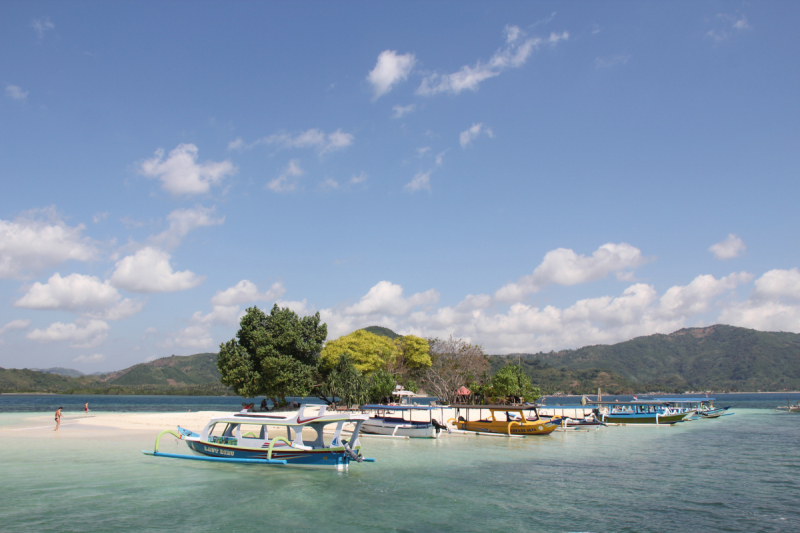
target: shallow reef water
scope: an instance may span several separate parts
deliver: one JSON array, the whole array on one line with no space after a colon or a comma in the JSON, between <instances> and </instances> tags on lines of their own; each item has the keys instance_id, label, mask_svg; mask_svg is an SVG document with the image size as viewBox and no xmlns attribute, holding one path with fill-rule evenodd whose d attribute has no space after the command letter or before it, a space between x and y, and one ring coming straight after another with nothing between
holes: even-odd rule
<instances>
[{"instance_id":1,"label":"shallow reef water","mask_svg":"<svg viewBox=\"0 0 800 533\"><path fill-rule=\"evenodd\" d=\"M435 440L362 439L364 455L378 459L376 463L353 464L347 473L280 467L220 464L149 457L140 452L152 448L155 434L98 428L82 435L36 431L15 431L23 413L0 413L0 463L3 472L0 488L0 529L7 531L241 531L274 529L280 531L534 531L551 532L793 531L800 520L800 450L800 415L737 407L734 416L688 422L671 427L611 427L520 439L451 435ZM184 442L163 440L162 451L185 454Z\"/></svg>"}]
</instances>

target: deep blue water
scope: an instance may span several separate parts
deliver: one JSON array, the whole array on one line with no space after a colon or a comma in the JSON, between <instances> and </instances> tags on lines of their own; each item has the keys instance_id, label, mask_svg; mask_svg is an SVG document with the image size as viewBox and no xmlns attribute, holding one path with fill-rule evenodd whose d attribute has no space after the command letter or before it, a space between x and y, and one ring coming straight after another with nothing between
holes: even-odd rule
<instances>
[{"instance_id":1,"label":"deep blue water","mask_svg":"<svg viewBox=\"0 0 800 533\"><path fill-rule=\"evenodd\" d=\"M0 413L23 412L54 412L59 406L63 406L65 412L83 412L84 403L88 401L90 410L101 412L174 412L189 411L238 411L245 399L233 396L163 396L137 395L122 396L112 395L25 395L4 394L0 396ZM774 409L780 405L786 405L787 396L792 403L800 402L800 393L749 393L747 394L714 394L715 405L721 407L729 405L735 408ZM545 397L545 405L579 405L581 396ZM604 400L631 400L633 396L623 396L603 395ZM322 403L316 398L306 398L303 402L315 404ZM427 404L432 398L416 399L420 404ZM669 397L680 397L685 395L663 395ZM686 395L688 397L698 397L701 395ZM638 396L641 400L647 396Z\"/></svg>"}]
</instances>

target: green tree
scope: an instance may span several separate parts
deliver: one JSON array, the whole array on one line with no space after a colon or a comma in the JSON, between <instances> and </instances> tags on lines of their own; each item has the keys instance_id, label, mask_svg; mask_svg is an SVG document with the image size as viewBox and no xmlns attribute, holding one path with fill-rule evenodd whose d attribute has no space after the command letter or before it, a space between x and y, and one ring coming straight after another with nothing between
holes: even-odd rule
<instances>
[{"instance_id":1,"label":"green tree","mask_svg":"<svg viewBox=\"0 0 800 533\"><path fill-rule=\"evenodd\" d=\"M454 339L451 335L450 339L430 339L429 341L432 364L423 374L423 387L430 394L437 396L440 401L449 404L454 403L459 388L469 383L479 381L489 367L488 359L481 346L471 344L461 339Z\"/></svg>"},{"instance_id":2,"label":"green tree","mask_svg":"<svg viewBox=\"0 0 800 533\"><path fill-rule=\"evenodd\" d=\"M382 403L391 401L391 396L396 386L396 382L394 376L388 371L383 369L379 369L370 376L369 381L369 401L373 403Z\"/></svg>"},{"instance_id":3,"label":"green tree","mask_svg":"<svg viewBox=\"0 0 800 533\"><path fill-rule=\"evenodd\" d=\"M248 308L245 315L241 320L237 338L221 344L217 364L223 384L230 386L240 395L249 398L261 395L269 396L275 405L285 403L286 396L307 396L314 385L313 379L319 363L319 353L327 335L327 325L320 322L319 313L301 318L294 311L274 305L269 316L256 307Z\"/></svg>"},{"instance_id":4,"label":"green tree","mask_svg":"<svg viewBox=\"0 0 800 533\"><path fill-rule=\"evenodd\" d=\"M364 330L358 330L327 343L321 352L322 363L326 368L330 368L337 364L342 355L347 355L359 371L365 374L369 374L379 369L386 368L387 364L394 362L399 354L398 348L391 340L386 337L373 334Z\"/></svg>"},{"instance_id":5,"label":"green tree","mask_svg":"<svg viewBox=\"0 0 800 533\"><path fill-rule=\"evenodd\" d=\"M431 366L430 347L427 340L413 335L406 335L395 339L395 343L402 355L402 362L408 369L415 370L423 370Z\"/></svg>"},{"instance_id":6,"label":"green tree","mask_svg":"<svg viewBox=\"0 0 800 533\"><path fill-rule=\"evenodd\" d=\"M513 364L509 363L500 369L491 379L483 390L486 397L499 399L504 403L510 401L515 402L518 397L523 401L531 402L541 397L540 389L533 386L531 379L521 368Z\"/></svg>"},{"instance_id":7,"label":"green tree","mask_svg":"<svg viewBox=\"0 0 800 533\"><path fill-rule=\"evenodd\" d=\"M329 397L335 404L337 398L349 408L351 405L364 403L369 394L369 385L367 380L354 364L347 354L341 354L334 366L328 373L318 390L319 395L327 402Z\"/></svg>"}]
</instances>

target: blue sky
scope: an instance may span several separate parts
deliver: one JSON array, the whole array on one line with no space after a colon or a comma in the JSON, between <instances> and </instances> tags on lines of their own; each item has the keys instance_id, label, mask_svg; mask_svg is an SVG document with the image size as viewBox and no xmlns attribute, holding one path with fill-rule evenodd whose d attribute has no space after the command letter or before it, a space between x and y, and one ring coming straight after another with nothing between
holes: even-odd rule
<instances>
[{"instance_id":1,"label":"blue sky","mask_svg":"<svg viewBox=\"0 0 800 533\"><path fill-rule=\"evenodd\" d=\"M800 9L796 3L695 2L649 3L396 2L369 3L19 2L0 5L0 367L69 366L88 372L117 369L162 356L212 350L233 336L245 307L289 306L303 315L320 311L332 339L367 325L384 325L404 334L464 337L494 353L572 348L717 323L800 333L798 222Z\"/></svg>"}]
</instances>

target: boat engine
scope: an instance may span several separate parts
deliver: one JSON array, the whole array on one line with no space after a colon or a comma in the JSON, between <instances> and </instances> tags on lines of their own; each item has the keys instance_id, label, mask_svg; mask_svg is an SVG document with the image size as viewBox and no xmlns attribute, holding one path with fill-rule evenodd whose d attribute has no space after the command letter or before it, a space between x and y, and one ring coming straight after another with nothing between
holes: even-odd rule
<instances>
[{"instance_id":1,"label":"boat engine","mask_svg":"<svg viewBox=\"0 0 800 533\"><path fill-rule=\"evenodd\" d=\"M446 424L442 424L437 421L436 419L432 419L431 421L433 426L436 428L437 432L441 432L443 430L447 430L448 433L450 433L450 429Z\"/></svg>"},{"instance_id":2,"label":"boat engine","mask_svg":"<svg viewBox=\"0 0 800 533\"><path fill-rule=\"evenodd\" d=\"M354 450L349 444L347 440L343 440L342 443L346 454L352 459L359 463L361 463L364 459L362 455Z\"/></svg>"}]
</instances>

